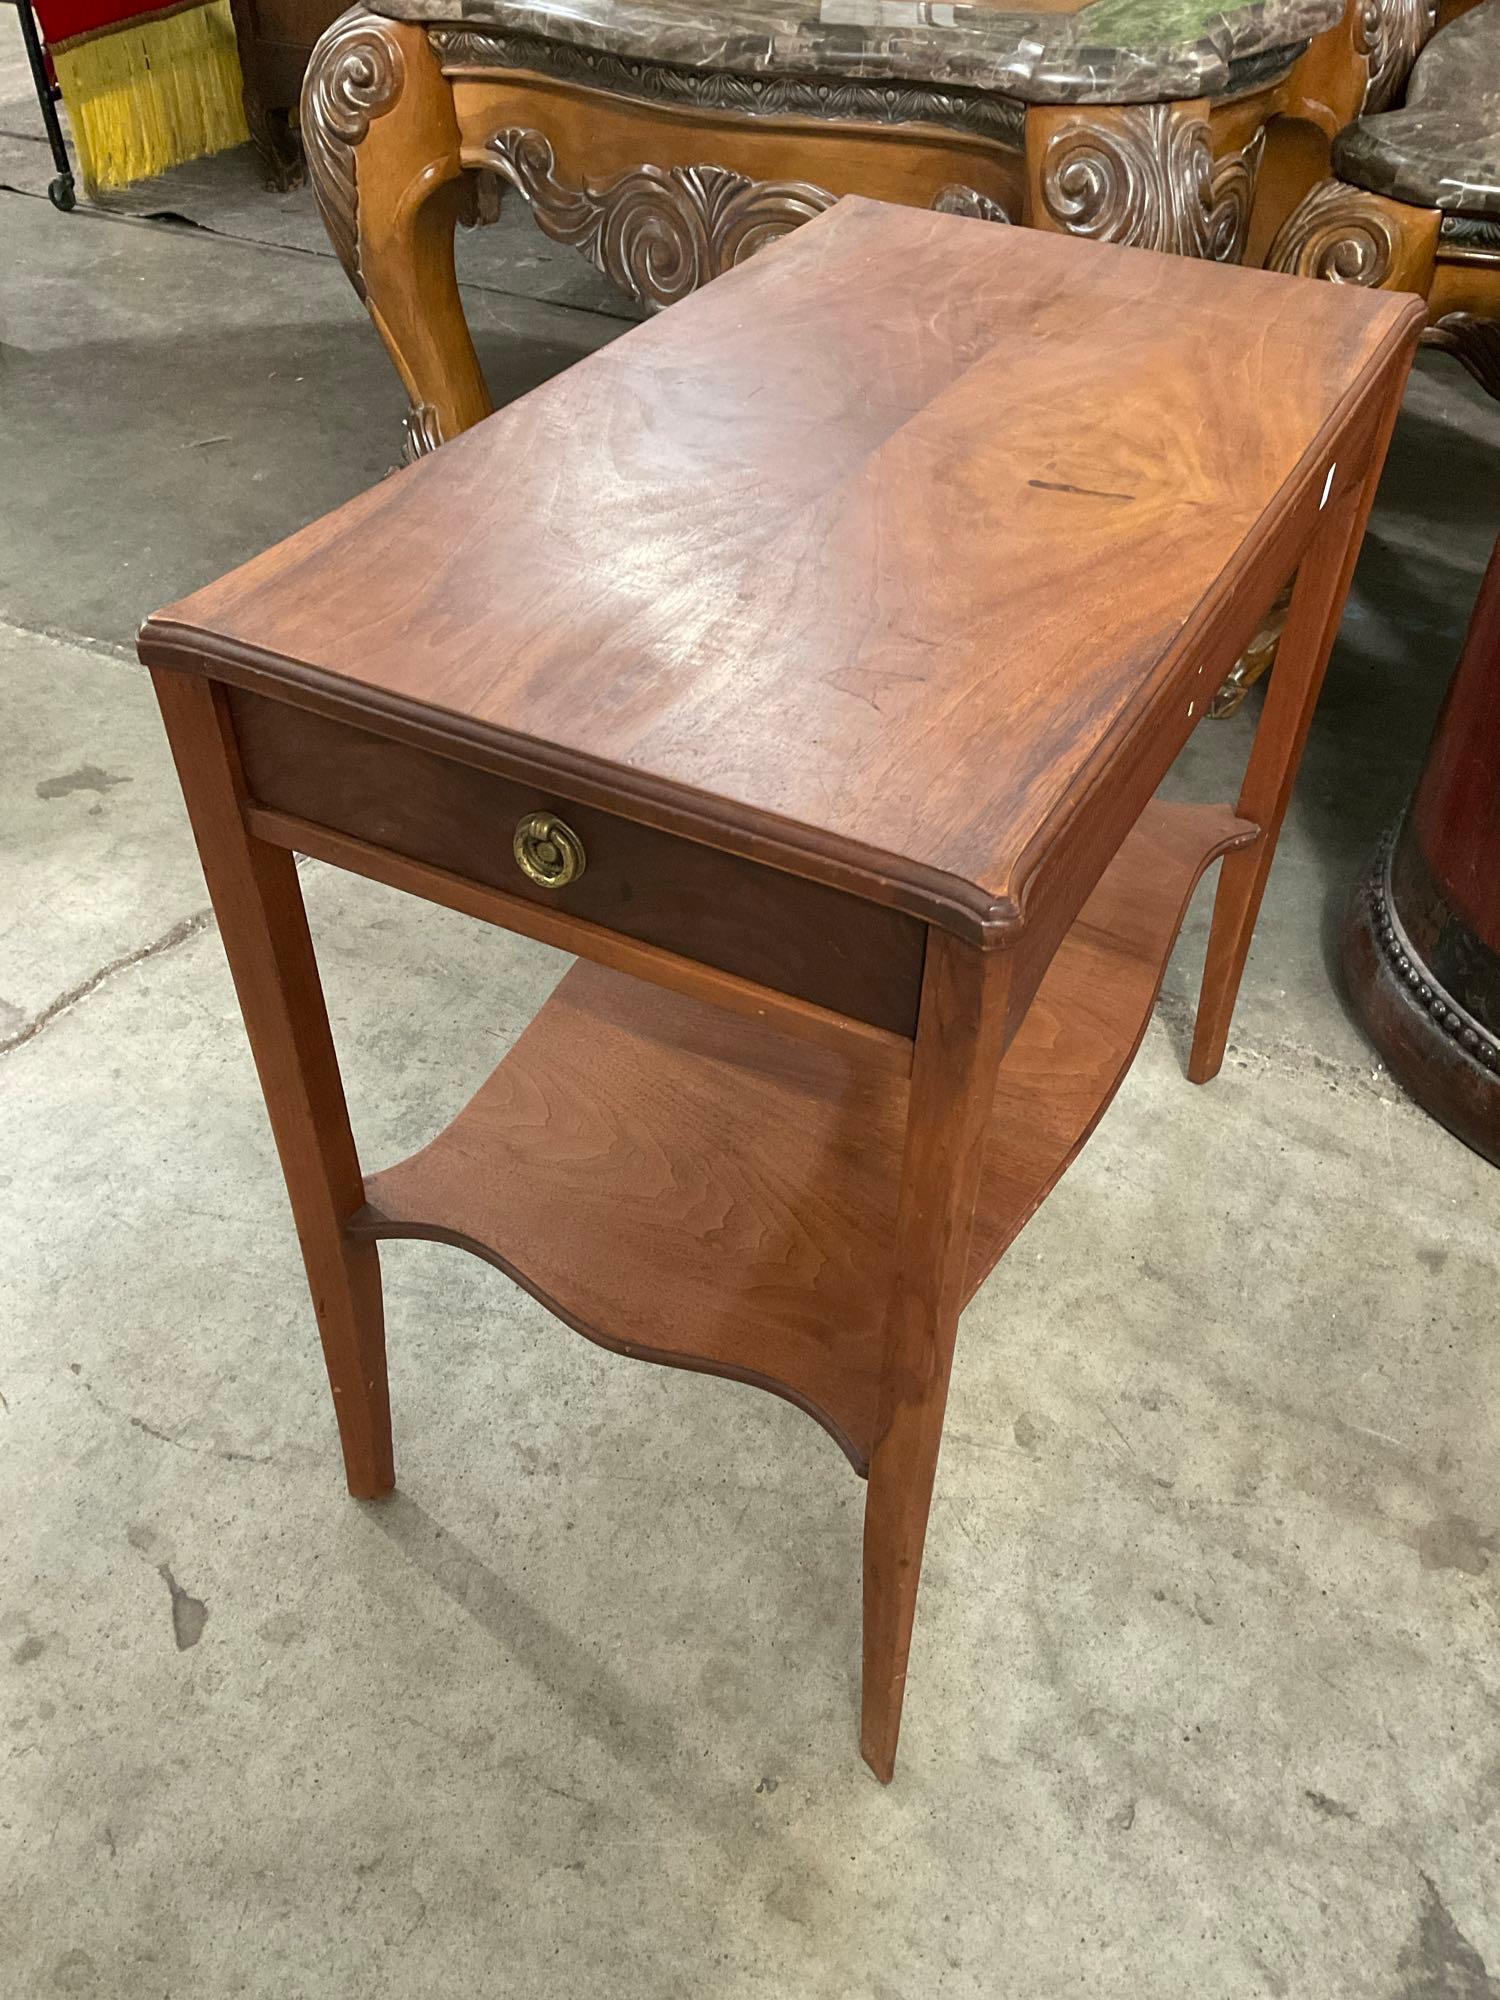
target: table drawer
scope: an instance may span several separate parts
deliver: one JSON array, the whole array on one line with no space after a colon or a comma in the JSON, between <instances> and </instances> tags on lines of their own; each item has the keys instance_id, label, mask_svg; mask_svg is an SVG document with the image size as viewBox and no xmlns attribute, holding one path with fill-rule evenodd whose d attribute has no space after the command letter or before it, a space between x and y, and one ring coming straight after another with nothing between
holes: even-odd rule
<instances>
[{"instance_id":1,"label":"table drawer","mask_svg":"<svg viewBox=\"0 0 1500 2000\"><path fill-rule=\"evenodd\" d=\"M925 942L924 924L898 911L271 698L230 688L228 699L249 794L255 802L494 888L882 1028L910 1036L915 1030ZM555 814L576 835L585 856L581 874L561 888L543 888L527 878L512 848L519 821L536 813Z\"/></svg>"}]
</instances>

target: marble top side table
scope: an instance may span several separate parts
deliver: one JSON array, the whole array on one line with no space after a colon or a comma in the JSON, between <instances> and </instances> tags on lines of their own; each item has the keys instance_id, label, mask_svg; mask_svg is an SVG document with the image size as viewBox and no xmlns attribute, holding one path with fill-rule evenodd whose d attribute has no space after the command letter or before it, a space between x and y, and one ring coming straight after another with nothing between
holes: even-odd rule
<instances>
[{"instance_id":1,"label":"marble top side table","mask_svg":"<svg viewBox=\"0 0 1500 2000\"><path fill-rule=\"evenodd\" d=\"M301 116L311 178L330 235L410 394L407 453L415 457L478 420L490 407L453 278L454 222L493 213L504 186L523 196L546 233L579 249L641 305L670 304L847 193L1221 261L1259 261L1277 226L1328 167L1329 145L1347 121L1390 100L1432 24L1430 0L1067 0L1027 9L940 0L381 0L343 15L321 40L308 72Z\"/></svg>"},{"instance_id":2,"label":"marble top side table","mask_svg":"<svg viewBox=\"0 0 1500 2000\"><path fill-rule=\"evenodd\" d=\"M1085 1141L1133 1059L1186 904L1204 869L1222 860L1190 1075L1217 1072L1256 913L1422 317L1420 303L853 199L233 575L148 622L139 649L152 670L279 1147L318 1317L351 1492L375 1499L394 1485L377 1244L403 1236L455 1242L498 1265L568 1325L618 1352L759 1384L807 1410L866 1479L862 1750L890 1779L953 1348L961 1310ZM579 962L470 1104L415 1156L365 1178L351 1132L296 874L301 852L578 954ZM1281 655L1236 803L1163 804L1158 786L1269 601L1296 576Z\"/></svg>"}]
</instances>

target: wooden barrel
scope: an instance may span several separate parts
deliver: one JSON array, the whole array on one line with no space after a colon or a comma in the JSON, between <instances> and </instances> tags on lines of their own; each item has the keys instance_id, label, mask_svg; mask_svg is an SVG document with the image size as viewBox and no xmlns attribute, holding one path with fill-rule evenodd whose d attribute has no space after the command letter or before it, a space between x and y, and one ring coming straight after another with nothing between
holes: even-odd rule
<instances>
[{"instance_id":1,"label":"wooden barrel","mask_svg":"<svg viewBox=\"0 0 1500 2000\"><path fill-rule=\"evenodd\" d=\"M1428 1112L1485 1157L1500 1166L1500 545L1498 541L1484 579L1463 651L1411 802L1377 850L1353 897L1344 935L1344 966L1354 1008L1395 1077Z\"/></svg>"}]
</instances>

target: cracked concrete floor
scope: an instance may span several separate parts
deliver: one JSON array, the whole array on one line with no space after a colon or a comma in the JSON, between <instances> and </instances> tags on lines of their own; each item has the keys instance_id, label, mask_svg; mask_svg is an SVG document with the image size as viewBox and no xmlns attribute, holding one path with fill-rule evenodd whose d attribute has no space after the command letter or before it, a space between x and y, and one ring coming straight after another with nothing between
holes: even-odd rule
<instances>
[{"instance_id":1,"label":"cracked concrete floor","mask_svg":"<svg viewBox=\"0 0 1500 2000\"><path fill-rule=\"evenodd\" d=\"M1206 900L1201 898L1140 1061L1101 1130L965 1319L938 1489L898 1781L882 1792L856 1759L859 1489L837 1452L792 1408L732 1385L630 1365L569 1336L492 1270L435 1246L393 1245L385 1256L401 1497L375 1508L347 1500L286 1205L221 956L143 678L124 655L139 616L381 474L398 401L368 327L328 259L0 198L5 260L0 558L0 902L0 1994L134 1997L487 1995L925 2000L927 1995L1470 2000L1500 1992L1500 1396L1494 1332L1500 1182L1398 1094L1345 1016L1329 976L1329 928L1360 858L1410 786L1500 512L1500 415L1449 366L1425 360L1413 385L1268 901L1224 1075L1194 1092L1179 1066ZM376 1163L423 1140L491 1066L562 969L549 953L312 865L304 873L362 1149ZM616 330L596 315L497 294L476 303L498 392L510 394ZM1201 731L1177 781L1206 796L1230 783L1253 717Z\"/></svg>"}]
</instances>

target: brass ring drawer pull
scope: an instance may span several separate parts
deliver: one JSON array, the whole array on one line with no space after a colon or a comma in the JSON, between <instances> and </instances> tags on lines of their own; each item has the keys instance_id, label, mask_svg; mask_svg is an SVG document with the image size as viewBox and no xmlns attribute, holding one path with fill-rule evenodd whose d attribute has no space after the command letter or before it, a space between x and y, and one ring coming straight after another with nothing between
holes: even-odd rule
<instances>
[{"instance_id":1,"label":"brass ring drawer pull","mask_svg":"<svg viewBox=\"0 0 1500 2000\"><path fill-rule=\"evenodd\" d=\"M586 857L582 840L564 821L549 813L533 813L522 817L515 830L513 852L518 865L530 881L545 888L558 889L578 879L585 871Z\"/></svg>"}]
</instances>

